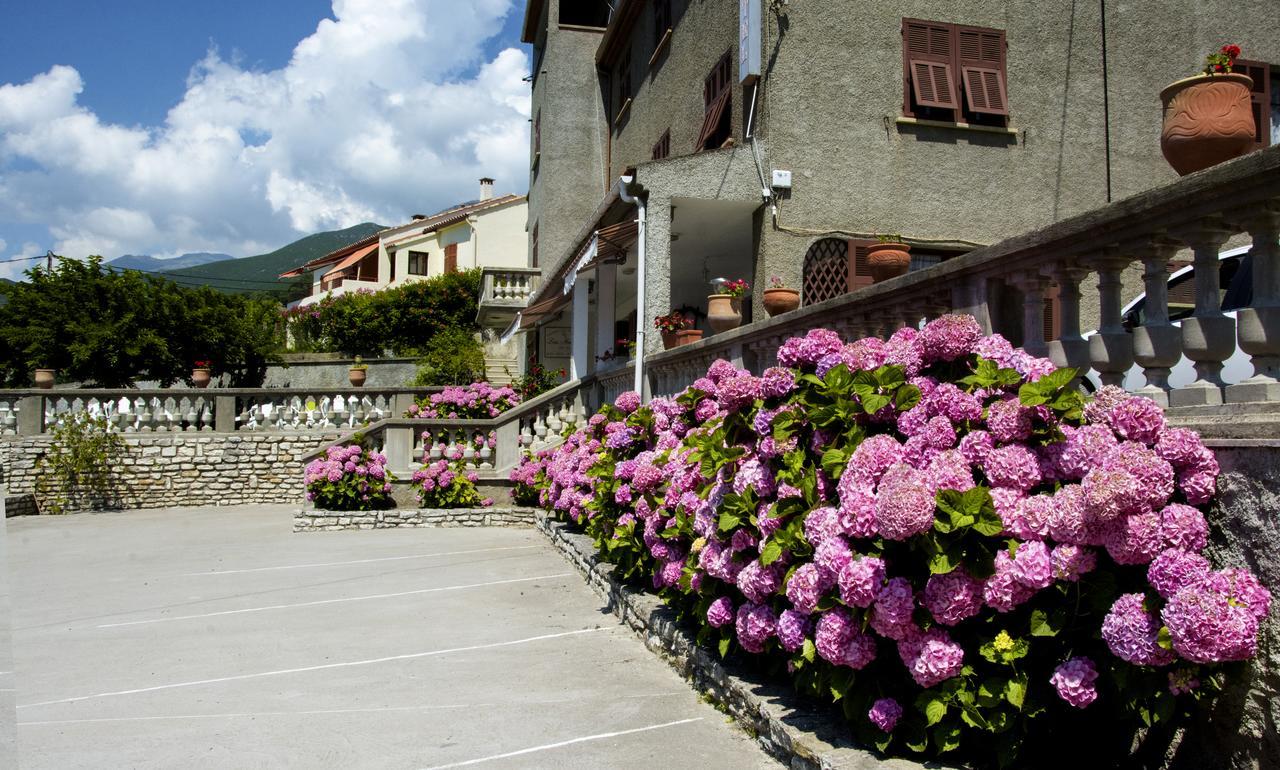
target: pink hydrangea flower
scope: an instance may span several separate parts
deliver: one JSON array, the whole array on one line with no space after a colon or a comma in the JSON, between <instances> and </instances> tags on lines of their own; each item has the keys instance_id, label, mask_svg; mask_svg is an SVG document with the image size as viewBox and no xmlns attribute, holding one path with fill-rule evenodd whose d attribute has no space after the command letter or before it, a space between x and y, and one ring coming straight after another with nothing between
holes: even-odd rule
<instances>
[{"instance_id":1,"label":"pink hydrangea flower","mask_svg":"<svg viewBox=\"0 0 1280 770\"><path fill-rule=\"evenodd\" d=\"M870 606L885 582L885 562L878 557L864 556L849 562L838 574L838 583L842 601L851 606L865 608Z\"/></svg>"},{"instance_id":2,"label":"pink hydrangea flower","mask_svg":"<svg viewBox=\"0 0 1280 770\"><path fill-rule=\"evenodd\" d=\"M883 537L892 540L904 540L914 535L928 531L933 525L935 505L934 493L928 487L923 474L904 464L898 464L888 471L877 488L875 518L877 530Z\"/></svg>"},{"instance_id":3,"label":"pink hydrangea flower","mask_svg":"<svg viewBox=\"0 0 1280 770\"><path fill-rule=\"evenodd\" d=\"M1094 701L1098 694L1094 686L1098 673L1092 660L1086 657L1073 657L1057 667L1050 679L1060 698L1074 707L1083 709Z\"/></svg>"},{"instance_id":4,"label":"pink hydrangea flower","mask_svg":"<svg viewBox=\"0 0 1280 770\"><path fill-rule=\"evenodd\" d=\"M1145 597L1139 593L1129 593L1121 596L1117 599L1103 621L1101 632L1110 650L1119 658L1135 665L1162 666L1171 663L1174 659L1173 653L1159 646L1157 642L1159 624L1155 617L1144 608Z\"/></svg>"},{"instance_id":5,"label":"pink hydrangea flower","mask_svg":"<svg viewBox=\"0 0 1280 770\"><path fill-rule=\"evenodd\" d=\"M903 714L903 708L893 698L882 698L875 701L868 713L868 718L877 728L886 733L892 732Z\"/></svg>"},{"instance_id":6,"label":"pink hydrangea flower","mask_svg":"<svg viewBox=\"0 0 1280 770\"><path fill-rule=\"evenodd\" d=\"M956 644L944 630L934 628L922 633L915 634L898 642L900 657L917 683L924 688L932 687L959 674L963 666L964 652L960 645Z\"/></svg>"},{"instance_id":7,"label":"pink hydrangea flower","mask_svg":"<svg viewBox=\"0 0 1280 770\"><path fill-rule=\"evenodd\" d=\"M978 614L982 607L982 582L972 577L961 567L949 573L938 575L933 575L928 579L923 596L923 603L936 621L944 625L951 626Z\"/></svg>"}]
</instances>

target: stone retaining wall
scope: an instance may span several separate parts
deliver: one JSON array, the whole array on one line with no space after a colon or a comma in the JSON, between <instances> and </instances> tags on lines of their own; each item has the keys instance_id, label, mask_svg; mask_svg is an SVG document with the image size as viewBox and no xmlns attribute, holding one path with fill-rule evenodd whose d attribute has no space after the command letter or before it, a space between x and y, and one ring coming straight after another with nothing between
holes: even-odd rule
<instances>
[{"instance_id":1,"label":"stone retaining wall","mask_svg":"<svg viewBox=\"0 0 1280 770\"><path fill-rule=\"evenodd\" d=\"M492 507L486 508L432 509L395 509L375 511L332 511L312 509L295 510L293 528L295 532L403 527L469 527L492 526L533 526L535 510L531 508L509 507Z\"/></svg>"},{"instance_id":2,"label":"stone retaining wall","mask_svg":"<svg viewBox=\"0 0 1280 770\"><path fill-rule=\"evenodd\" d=\"M848 725L835 709L795 693L791 686L724 660L696 643L694 634L676 622L674 612L655 595L626 587L613 577L614 566L598 560L591 538L538 511L535 524L585 577L589 585L609 603L609 608L640 637L648 648L660 656L701 691L706 692L755 737L763 749L794 770L922 770L926 765L903 759L887 759L852 744ZM948 768L940 763L928 763L931 768Z\"/></svg>"},{"instance_id":3,"label":"stone retaining wall","mask_svg":"<svg viewBox=\"0 0 1280 770\"><path fill-rule=\"evenodd\" d=\"M213 433L137 434L125 436L126 449L112 480L116 498L109 507L123 509L263 503L278 504L298 503L304 494L301 456L338 439L338 432L319 434L223 434ZM0 440L0 484L7 486L9 495L29 494L34 490L36 458L49 449L52 439L44 436Z\"/></svg>"},{"instance_id":4,"label":"stone retaining wall","mask_svg":"<svg viewBox=\"0 0 1280 770\"><path fill-rule=\"evenodd\" d=\"M5 517L37 515L39 511L34 495L30 494L17 495L7 494L3 498L3 509Z\"/></svg>"}]
</instances>

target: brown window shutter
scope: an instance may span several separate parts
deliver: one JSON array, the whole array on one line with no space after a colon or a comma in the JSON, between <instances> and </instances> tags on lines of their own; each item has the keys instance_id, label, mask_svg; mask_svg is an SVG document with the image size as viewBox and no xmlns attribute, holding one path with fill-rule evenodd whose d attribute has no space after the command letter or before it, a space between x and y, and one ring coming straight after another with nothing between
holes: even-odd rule
<instances>
[{"instance_id":1,"label":"brown window shutter","mask_svg":"<svg viewBox=\"0 0 1280 770\"><path fill-rule=\"evenodd\" d=\"M539 267L539 225L535 222L531 237L531 267Z\"/></svg>"},{"instance_id":2,"label":"brown window shutter","mask_svg":"<svg viewBox=\"0 0 1280 770\"><path fill-rule=\"evenodd\" d=\"M706 142L715 132L719 126L723 112L729 101L730 91L725 89L704 115L704 122L694 148L695 152L702 150Z\"/></svg>"},{"instance_id":3,"label":"brown window shutter","mask_svg":"<svg viewBox=\"0 0 1280 770\"><path fill-rule=\"evenodd\" d=\"M445 247L444 258L444 273L453 273L457 272L457 244L450 244Z\"/></svg>"},{"instance_id":4,"label":"brown window shutter","mask_svg":"<svg viewBox=\"0 0 1280 770\"><path fill-rule=\"evenodd\" d=\"M1251 100L1255 124L1255 150L1267 147L1270 142L1271 92L1273 86L1270 75L1270 64L1237 59L1232 72L1246 75L1252 79Z\"/></svg>"},{"instance_id":5,"label":"brown window shutter","mask_svg":"<svg viewBox=\"0 0 1280 770\"><path fill-rule=\"evenodd\" d=\"M1043 317L1043 332L1045 341L1057 340L1061 334L1061 319L1060 286L1055 282L1045 289L1044 296L1045 301Z\"/></svg>"},{"instance_id":6,"label":"brown window shutter","mask_svg":"<svg viewBox=\"0 0 1280 770\"><path fill-rule=\"evenodd\" d=\"M957 90L953 62L952 25L911 19L903 19L903 39L905 67L905 75L918 106L958 109Z\"/></svg>"},{"instance_id":7,"label":"brown window shutter","mask_svg":"<svg viewBox=\"0 0 1280 770\"><path fill-rule=\"evenodd\" d=\"M869 268L868 260L869 256L869 247L875 244L875 240L849 239L847 247L848 253L847 287L849 292L872 284L873 280Z\"/></svg>"},{"instance_id":8,"label":"brown window shutter","mask_svg":"<svg viewBox=\"0 0 1280 770\"><path fill-rule=\"evenodd\" d=\"M534 125L534 145L535 153L540 152L540 135L541 111L539 109L536 115Z\"/></svg>"},{"instance_id":9,"label":"brown window shutter","mask_svg":"<svg viewBox=\"0 0 1280 770\"><path fill-rule=\"evenodd\" d=\"M957 60L962 74L968 108L971 112L983 114L1008 115L1006 80L1005 33L999 30L968 27L958 27L956 31L958 53Z\"/></svg>"}]
</instances>

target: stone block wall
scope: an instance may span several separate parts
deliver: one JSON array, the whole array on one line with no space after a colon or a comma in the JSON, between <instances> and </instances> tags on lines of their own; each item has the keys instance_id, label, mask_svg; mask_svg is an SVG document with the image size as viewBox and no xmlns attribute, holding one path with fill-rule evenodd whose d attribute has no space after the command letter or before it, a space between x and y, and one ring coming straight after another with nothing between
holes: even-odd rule
<instances>
[{"instance_id":1,"label":"stone block wall","mask_svg":"<svg viewBox=\"0 0 1280 770\"><path fill-rule=\"evenodd\" d=\"M115 507L127 509L201 505L232 505L254 503L298 504L303 498L302 456L340 437L335 432L303 435L287 434L228 434L210 433L141 434L125 436L126 449L113 479L119 497ZM6 486L9 495L31 494L36 484L35 460L50 447L50 437L18 437L0 441L0 485Z\"/></svg>"},{"instance_id":2,"label":"stone block wall","mask_svg":"<svg viewBox=\"0 0 1280 770\"><path fill-rule=\"evenodd\" d=\"M294 512L294 532L354 529L381 529L397 527L468 527L491 526L534 526L535 509L514 507L492 507L486 508L430 509L397 509L373 511L333 511L313 509L300 509Z\"/></svg>"}]
</instances>

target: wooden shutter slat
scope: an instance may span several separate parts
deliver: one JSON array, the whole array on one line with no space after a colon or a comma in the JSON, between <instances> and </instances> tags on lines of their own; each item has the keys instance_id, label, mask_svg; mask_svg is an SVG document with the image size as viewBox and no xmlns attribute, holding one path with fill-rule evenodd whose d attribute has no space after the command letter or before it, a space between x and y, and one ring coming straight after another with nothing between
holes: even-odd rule
<instances>
[{"instance_id":1,"label":"wooden shutter slat","mask_svg":"<svg viewBox=\"0 0 1280 770\"><path fill-rule=\"evenodd\" d=\"M957 108L955 86L949 64L912 59L910 63L911 78L917 104L924 106L951 109Z\"/></svg>"},{"instance_id":2,"label":"wooden shutter slat","mask_svg":"<svg viewBox=\"0 0 1280 770\"><path fill-rule=\"evenodd\" d=\"M971 112L998 115L1008 115L1006 91L1002 73L996 69L965 66L963 70L967 103Z\"/></svg>"},{"instance_id":3,"label":"wooden shutter slat","mask_svg":"<svg viewBox=\"0 0 1280 770\"><path fill-rule=\"evenodd\" d=\"M874 245L877 241L858 239L848 239L848 290L853 291L863 287L871 285L874 281L869 268L869 247Z\"/></svg>"},{"instance_id":4,"label":"wooden shutter slat","mask_svg":"<svg viewBox=\"0 0 1280 770\"><path fill-rule=\"evenodd\" d=\"M1043 332L1045 341L1057 340L1061 336L1060 301L1060 286L1055 282L1046 288L1044 295L1045 301L1043 319Z\"/></svg>"},{"instance_id":5,"label":"wooden shutter slat","mask_svg":"<svg viewBox=\"0 0 1280 770\"><path fill-rule=\"evenodd\" d=\"M904 45L909 59L916 59L947 63L952 60L952 49L951 40L952 26L948 25L908 19L904 21Z\"/></svg>"},{"instance_id":6,"label":"wooden shutter slat","mask_svg":"<svg viewBox=\"0 0 1280 770\"><path fill-rule=\"evenodd\" d=\"M722 115L730 97L730 90L726 88L709 108L704 116L704 122L694 148L695 152L702 150L706 141L715 131L719 124Z\"/></svg>"},{"instance_id":7,"label":"wooden shutter slat","mask_svg":"<svg viewBox=\"0 0 1280 770\"><path fill-rule=\"evenodd\" d=\"M457 244L450 244L445 247L444 264L444 273L453 273L457 272Z\"/></svg>"}]
</instances>

